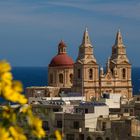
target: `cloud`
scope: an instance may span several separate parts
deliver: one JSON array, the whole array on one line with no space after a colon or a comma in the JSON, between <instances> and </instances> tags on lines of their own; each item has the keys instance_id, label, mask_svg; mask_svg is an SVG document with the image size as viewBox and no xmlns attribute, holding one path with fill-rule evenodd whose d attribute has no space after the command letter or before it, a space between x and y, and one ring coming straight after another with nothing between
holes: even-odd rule
<instances>
[{"instance_id":1,"label":"cloud","mask_svg":"<svg viewBox=\"0 0 140 140\"><path fill-rule=\"evenodd\" d=\"M10 0L5 1L3 0L0 4L0 23L23 23L23 22L27 24L48 24L52 25L57 22L61 24L60 18L67 19L68 19L67 15L68 16L74 20L78 19L76 18L81 18L82 14L81 15L82 10L84 12L90 13L88 15L92 16L92 14L98 18L96 15L103 16L110 18L111 15L114 19L114 17L121 18L133 19L139 21L140 19L140 4L135 2L131 3L129 1L126 5L126 2L121 3L121 2L115 3L117 2L112 2L109 0L106 3L101 0L93 0L95 1L90 0L84 1L86 0L70 0L66 1L62 0L59 0L59 2L55 0L50 0L46 1L44 0L36 1L38 0L31 1L33 0L18 1L16 0L11 2ZM68 24L69 20L63 20L64 24ZM85 17L83 18L86 18L86 14ZM70 9L65 9L68 8ZM75 9L74 11L72 10Z\"/></svg>"},{"instance_id":2,"label":"cloud","mask_svg":"<svg viewBox=\"0 0 140 140\"><path fill-rule=\"evenodd\" d=\"M102 3L101 1L100 3L96 1L92 2L84 2L76 1L78 2L71 1L67 2L63 1L57 2L59 1L50 1L52 2L47 2L50 4L59 6L63 6L68 7L75 8L88 11L91 12L98 12L103 14L103 15L120 16L118 17L128 18L132 18L138 20L140 20L140 3L137 1L130 1L132 2L124 1L123 3L118 1L118 3L114 2Z\"/></svg>"},{"instance_id":3,"label":"cloud","mask_svg":"<svg viewBox=\"0 0 140 140\"><path fill-rule=\"evenodd\" d=\"M140 5L136 0L132 0L129 3L128 0L118 0L114 2L113 0L62 0L44 0L0 0L0 38L1 38L0 42L1 46L0 55L2 57L7 57L11 59L14 64L18 65L21 63L25 65L41 65L45 63L41 60L48 61L53 56L59 39L65 39L69 46L69 53L73 56L77 53L75 48L79 45L81 40L83 31L85 26L89 26L89 33L94 46L98 46L94 49L97 53L97 56L101 57L101 60L104 61L104 54L100 56L100 50L103 48L107 48L106 51L108 51L108 48L114 43L115 33L119 25L122 30L122 34L124 35L124 40L130 41L125 45L129 44L134 48L138 47L139 41L139 35ZM20 55L26 56L25 60L21 60L17 59ZM34 53L30 55L33 49ZM39 54L39 58L35 57ZM133 48L129 47L130 51ZM48 47L53 46L51 49ZM49 49L49 54L47 53ZM31 60L35 59L36 61ZM134 47L134 43L136 44Z\"/></svg>"}]
</instances>

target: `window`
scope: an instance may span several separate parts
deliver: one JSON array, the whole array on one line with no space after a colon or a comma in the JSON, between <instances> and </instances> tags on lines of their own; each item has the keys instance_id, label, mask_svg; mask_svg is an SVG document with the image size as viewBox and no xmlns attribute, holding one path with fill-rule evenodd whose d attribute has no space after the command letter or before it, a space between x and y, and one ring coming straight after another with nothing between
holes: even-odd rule
<instances>
[{"instance_id":1,"label":"window","mask_svg":"<svg viewBox=\"0 0 140 140\"><path fill-rule=\"evenodd\" d=\"M57 128L62 128L62 121L57 121Z\"/></svg>"},{"instance_id":2,"label":"window","mask_svg":"<svg viewBox=\"0 0 140 140\"><path fill-rule=\"evenodd\" d=\"M93 69L89 69L89 79L93 79Z\"/></svg>"},{"instance_id":3,"label":"window","mask_svg":"<svg viewBox=\"0 0 140 140\"><path fill-rule=\"evenodd\" d=\"M74 129L79 129L79 122L78 121L74 121L73 124Z\"/></svg>"},{"instance_id":4,"label":"window","mask_svg":"<svg viewBox=\"0 0 140 140\"><path fill-rule=\"evenodd\" d=\"M128 109L126 107L124 110L125 113L128 113Z\"/></svg>"},{"instance_id":5,"label":"window","mask_svg":"<svg viewBox=\"0 0 140 140\"><path fill-rule=\"evenodd\" d=\"M85 112L86 113L88 113L88 109L86 107Z\"/></svg>"},{"instance_id":6,"label":"window","mask_svg":"<svg viewBox=\"0 0 140 140\"><path fill-rule=\"evenodd\" d=\"M63 48L63 52L66 52L66 48Z\"/></svg>"},{"instance_id":7,"label":"window","mask_svg":"<svg viewBox=\"0 0 140 140\"><path fill-rule=\"evenodd\" d=\"M119 37L119 41L123 40L121 39L123 38Z\"/></svg>"},{"instance_id":8,"label":"window","mask_svg":"<svg viewBox=\"0 0 140 140\"><path fill-rule=\"evenodd\" d=\"M76 107L75 112L78 113L79 111L78 107L77 109Z\"/></svg>"},{"instance_id":9,"label":"window","mask_svg":"<svg viewBox=\"0 0 140 140\"><path fill-rule=\"evenodd\" d=\"M53 74L50 74L50 82L52 85L53 81Z\"/></svg>"},{"instance_id":10,"label":"window","mask_svg":"<svg viewBox=\"0 0 140 140\"><path fill-rule=\"evenodd\" d=\"M111 70L112 76L114 73L112 67Z\"/></svg>"},{"instance_id":11,"label":"window","mask_svg":"<svg viewBox=\"0 0 140 140\"><path fill-rule=\"evenodd\" d=\"M79 140L84 140L84 134L79 134Z\"/></svg>"},{"instance_id":12,"label":"window","mask_svg":"<svg viewBox=\"0 0 140 140\"><path fill-rule=\"evenodd\" d=\"M59 74L59 82L62 83L63 83L63 74Z\"/></svg>"},{"instance_id":13,"label":"window","mask_svg":"<svg viewBox=\"0 0 140 140\"><path fill-rule=\"evenodd\" d=\"M57 108L53 108L53 112L59 112L59 109Z\"/></svg>"},{"instance_id":14,"label":"window","mask_svg":"<svg viewBox=\"0 0 140 140\"><path fill-rule=\"evenodd\" d=\"M106 127L106 122L103 122L102 125L102 131L105 131Z\"/></svg>"},{"instance_id":15,"label":"window","mask_svg":"<svg viewBox=\"0 0 140 140\"><path fill-rule=\"evenodd\" d=\"M67 50L66 49L61 47L58 49L59 53L63 53Z\"/></svg>"},{"instance_id":16,"label":"window","mask_svg":"<svg viewBox=\"0 0 140 140\"><path fill-rule=\"evenodd\" d=\"M97 137L96 140L104 140L100 137Z\"/></svg>"},{"instance_id":17,"label":"window","mask_svg":"<svg viewBox=\"0 0 140 140\"><path fill-rule=\"evenodd\" d=\"M122 78L125 79L126 77L126 69L124 67L122 70Z\"/></svg>"},{"instance_id":18,"label":"window","mask_svg":"<svg viewBox=\"0 0 140 140\"><path fill-rule=\"evenodd\" d=\"M42 126L44 130L49 130L49 126L48 121L43 121L43 122Z\"/></svg>"},{"instance_id":19,"label":"window","mask_svg":"<svg viewBox=\"0 0 140 140\"><path fill-rule=\"evenodd\" d=\"M70 81L72 84L73 80L73 74L70 74Z\"/></svg>"},{"instance_id":20,"label":"window","mask_svg":"<svg viewBox=\"0 0 140 140\"><path fill-rule=\"evenodd\" d=\"M66 136L66 140L74 140L75 139L74 134L67 134Z\"/></svg>"},{"instance_id":21,"label":"window","mask_svg":"<svg viewBox=\"0 0 140 140\"><path fill-rule=\"evenodd\" d=\"M87 140L92 140L90 136L89 137L88 135Z\"/></svg>"},{"instance_id":22,"label":"window","mask_svg":"<svg viewBox=\"0 0 140 140\"><path fill-rule=\"evenodd\" d=\"M117 51L116 48L113 48L112 52L113 50L113 54L116 54Z\"/></svg>"},{"instance_id":23,"label":"window","mask_svg":"<svg viewBox=\"0 0 140 140\"><path fill-rule=\"evenodd\" d=\"M81 69L78 69L78 79L81 79Z\"/></svg>"}]
</instances>

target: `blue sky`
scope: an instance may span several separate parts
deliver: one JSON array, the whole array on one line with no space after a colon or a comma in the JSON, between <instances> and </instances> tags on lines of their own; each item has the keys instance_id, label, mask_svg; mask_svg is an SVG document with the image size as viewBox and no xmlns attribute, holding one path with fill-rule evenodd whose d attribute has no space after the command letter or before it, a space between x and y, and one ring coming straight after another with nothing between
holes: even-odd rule
<instances>
[{"instance_id":1,"label":"blue sky","mask_svg":"<svg viewBox=\"0 0 140 140\"><path fill-rule=\"evenodd\" d=\"M57 52L57 45L62 38L66 43L68 47L68 54L75 60L77 56L78 52L78 48L81 43L83 32L87 26L89 32L91 41L94 47L94 53L99 64L101 65L105 65L107 59L111 54L111 48L114 43L117 30L120 28L123 36L124 43L127 48L128 56L133 66L140 66L140 61L139 63L140 55L140 13L140 0L0 0L0 59L5 59L9 61L14 66L47 66L52 58Z\"/></svg>"}]
</instances>

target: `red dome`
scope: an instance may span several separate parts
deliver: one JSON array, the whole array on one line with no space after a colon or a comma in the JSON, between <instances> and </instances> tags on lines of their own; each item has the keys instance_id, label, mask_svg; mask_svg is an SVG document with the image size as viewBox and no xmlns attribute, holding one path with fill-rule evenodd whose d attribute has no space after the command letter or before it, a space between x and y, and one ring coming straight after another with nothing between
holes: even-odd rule
<instances>
[{"instance_id":1,"label":"red dome","mask_svg":"<svg viewBox=\"0 0 140 140\"><path fill-rule=\"evenodd\" d=\"M63 54L59 54L54 57L51 61L49 65L50 67L63 66L67 67L72 66L73 66L74 62L71 57L70 57L65 53Z\"/></svg>"}]
</instances>

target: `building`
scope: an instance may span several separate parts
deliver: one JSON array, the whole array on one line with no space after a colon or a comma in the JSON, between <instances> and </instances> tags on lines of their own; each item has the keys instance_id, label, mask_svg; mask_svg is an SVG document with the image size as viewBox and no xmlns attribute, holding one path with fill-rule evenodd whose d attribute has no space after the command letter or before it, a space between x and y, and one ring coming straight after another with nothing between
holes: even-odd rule
<instances>
[{"instance_id":1,"label":"building","mask_svg":"<svg viewBox=\"0 0 140 140\"><path fill-rule=\"evenodd\" d=\"M52 59L48 67L48 85L51 86L63 88L70 88L72 86L73 82L73 66L74 62L71 57L68 56L66 50L67 47L65 43L61 39L61 41L58 46L58 54L53 58Z\"/></svg>"},{"instance_id":2,"label":"building","mask_svg":"<svg viewBox=\"0 0 140 140\"><path fill-rule=\"evenodd\" d=\"M129 117L123 117L117 120L115 120L111 121L111 138L115 140L139 140L140 138L140 121L136 119L134 118L136 117L131 117L127 116Z\"/></svg>"},{"instance_id":3,"label":"building","mask_svg":"<svg viewBox=\"0 0 140 140\"><path fill-rule=\"evenodd\" d=\"M95 140L100 137L107 136L109 137L109 133L107 134L103 133L103 131L99 130L99 126L97 131L98 121L98 117L101 116L108 116L109 114L109 108L105 104L90 102L83 102L75 104L71 103L72 104L66 104L66 102L59 100L53 101L55 100L51 100L49 101L43 101L39 103L41 104L32 104L32 107L34 114L39 115L39 116L43 121L43 126L49 136L57 129L64 134L64 140L88 140L94 137L96 139Z\"/></svg>"},{"instance_id":4,"label":"building","mask_svg":"<svg viewBox=\"0 0 140 140\"><path fill-rule=\"evenodd\" d=\"M115 109L116 107L116 109L120 108L121 102L121 94L108 93L104 93L103 95L99 100L99 101L104 103L109 106L110 109Z\"/></svg>"},{"instance_id":5,"label":"building","mask_svg":"<svg viewBox=\"0 0 140 140\"><path fill-rule=\"evenodd\" d=\"M58 46L58 54L51 61L49 65L49 72L48 76L49 80L49 85L52 86L57 86L63 89L64 88L70 88L74 92L80 93L87 98L85 100L89 100L93 98L97 98L101 96L104 92L111 93L119 93L123 96L130 98L132 97L132 91L131 70L131 65L127 56L126 51L126 47L124 46L122 36L120 30L117 33L115 43L112 48L112 53L108 60L107 59L106 72L101 67L100 70L100 74L99 71L99 64L98 64L94 54L95 54L93 49L87 29L87 27L84 33L82 42L79 48L79 53L75 63L73 61L67 54L66 51L66 46L64 42L62 40Z\"/></svg>"},{"instance_id":6,"label":"building","mask_svg":"<svg viewBox=\"0 0 140 140\"><path fill-rule=\"evenodd\" d=\"M79 53L76 61L74 65L74 72L73 89L74 91L82 93L86 98L88 100L89 100L93 97L98 97L99 95L99 73L98 75L99 70L99 66L94 55L93 47L90 41L89 35L87 29L86 30L84 33L82 42L79 48Z\"/></svg>"},{"instance_id":7,"label":"building","mask_svg":"<svg viewBox=\"0 0 140 140\"><path fill-rule=\"evenodd\" d=\"M140 140L140 128L139 107L140 109L139 100L139 96L135 96L133 99L129 100L125 98L121 97L121 94L110 94L104 93L102 98L97 101L92 102L82 101L83 96L75 97L38 97L30 97L29 100L33 110L34 114L38 115L43 121L43 127L46 131L47 135L50 137L56 129L60 131L63 135L63 139L70 140L113 140L111 139L118 140Z\"/></svg>"},{"instance_id":8,"label":"building","mask_svg":"<svg viewBox=\"0 0 140 140\"><path fill-rule=\"evenodd\" d=\"M27 87L26 90L26 96L29 100L30 97L36 97L34 98L41 97L58 97L59 96L60 88L61 87L57 87L45 86L40 87L34 86L30 87Z\"/></svg>"},{"instance_id":9,"label":"building","mask_svg":"<svg viewBox=\"0 0 140 140\"><path fill-rule=\"evenodd\" d=\"M120 30L117 33L115 43L112 48L112 53L107 62L106 71L106 73L104 73L103 68L101 68L100 73L100 87L101 93L105 92L116 93L121 93L121 95L128 97L126 98L131 98L132 96L132 89L131 72L131 65L127 56L126 51L126 47L124 46L122 36Z\"/></svg>"},{"instance_id":10,"label":"building","mask_svg":"<svg viewBox=\"0 0 140 140\"><path fill-rule=\"evenodd\" d=\"M117 33L115 43L112 48L112 52L111 56L107 61L106 68L105 72L102 66L100 69L95 56L94 47L92 46L87 28L86 27L85 33L84 31L82 42L80 46L79 47L79 51L78 56L75 63L72 59L72 58L68 56L66 49L67 47L62 39L58 46L58 52L56 56L52 58L52 59L48 67L48 85L52 90L53 88L51 87L55 87L60 88L57 92L56 94L52 92L53 93L49 93L50 95L59 96L60 93L67 93L71 92L75 93L80 94L85 97L87 101L91 100L98 99L105 93L122 94L120 95L124 98L130 99L132 96L132 89L131 68L131 64L128 59L126 51L126 47L124 46L122 36L120 30Z\"/></svg>"}]
</instances>

